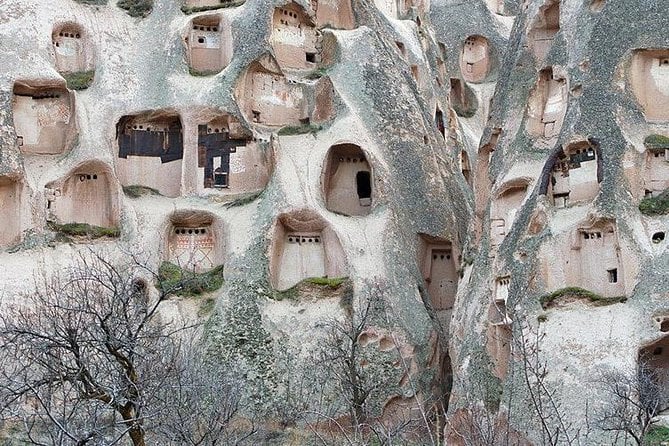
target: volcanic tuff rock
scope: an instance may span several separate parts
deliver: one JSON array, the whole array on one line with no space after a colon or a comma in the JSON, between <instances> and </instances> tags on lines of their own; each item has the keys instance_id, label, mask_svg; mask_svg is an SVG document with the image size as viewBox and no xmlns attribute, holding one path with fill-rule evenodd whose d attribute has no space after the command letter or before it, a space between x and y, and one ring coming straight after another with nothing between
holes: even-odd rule
<instances>
[{"instance_id":1,"label":"volcanic tuff rock","mask_svg":"<svg viewBox=\"0 0 669 446\"><path fill-rule=\"evenodd\" d=\"M166 317L205 323L204 335L214 356L238 363L248 379L248 395L266 414L283 401L292 378L306 368L327 336L327 325L360 314L371 301L373 310L359 339L368 369L380 382L366 403L373 416L390 420L399 411L423 406L443 415L448 444L477 444L461 432L485 419L509 428L514 443L542 444L541 415L533 405L533 383L540 382L557 406L552 416L566 425L564 435L591 444L614 444L614 434L586 427L585 420L612 400L592 379L608 370L628 371L648 360L666 386L668 348L647 356L648 346L663 339L662 317L669 312L668 208L646 215L647 200L661 200L669 179L669 37L667 33L669 1L539 0L249 0L215 8L205 1L155 0L151 12L134 18L112 1L92 5L72 0L4 0L0 6L0 201L2 212L0 280L4 297L30 290L34 274L60 269L89 248L123 259L130 251L148 257L156 270L166 260L201 273L224 263L225 284L211 295L213 310L192 298L176 297L165 306ZM74 223L120 230L120 237L78 237L62 239L62 227ZM528 344L538 341L536 360L547 373L528 377ZM337 383L329 382L323 388L335 400L339 393ZM332 288L326 282L336 276L349 278Z\"/></svg>"}]
</instances>

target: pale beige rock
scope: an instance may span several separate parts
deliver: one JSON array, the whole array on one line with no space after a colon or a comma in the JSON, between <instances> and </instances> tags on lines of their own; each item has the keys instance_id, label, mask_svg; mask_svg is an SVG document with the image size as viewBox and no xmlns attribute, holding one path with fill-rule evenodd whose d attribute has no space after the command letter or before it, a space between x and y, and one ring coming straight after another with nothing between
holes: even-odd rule
<instances>
[{"instance_id":1,"label":"pale beige rock","mask_svg":"<svg viewBox=\"0 0 669 446\"><path fill-rule=\"evenodd\" d=\"M274 227L270 252L270 274L273 286L280 291L290 288L304 279L318 277L344 277L347 271L345 255L337 235L320 216L307 209L280 215Z\"/></svg>"},{"instance_id":2,"label":"pale beige rock","mask_svg":"<svg viewBox=\"0 0 669 446\"><path fill-rule=\"evenodd\" d=\"M528 32L528 37L535 56L539 60L544 60L553 43L553 39L560 29L560 0L546 0L543 6L541 6L533 21L532 25Z\"/></svg>"},{"instance_id":3,"label":"pale beige rock","mask_svg":"<svg viewBox=\"0 0 669 446\"><path fill-rule=\"evenodd\" d=\"M559 135L566 111L568 98L568 84L567 79L556 70L549 67L540 71L538 79L529 99L527 111L528 118L527 129L528 133L535 138L553 139Z\"/></svg>"},{"instance_id":4,"label":"pale beige rock","mask_svg":"<svg viewBox=\"0 0 669 446\"><path fill-rule=\"evenodd\" d=\"M89 32L76 22L65 22L54 25L52 36L52 40L56 69L62 73L70 73L87 71L95 69L95 59L94 50Z\"/></svg>"},{"instance_id":5,"label":"pale beige rock","mask_svg":"<svg viewBox=\"0 0 669 446\"><path fill-rule=\"evenodd\" d=\"M213 14L211 15L203 15L193 18L190 24L190 28L184 39L187 49L189 65L193 71L206 74L217 73L227 66L232 58L232 40L230 24L224 15Z\"/></svg>"},{"instance_id":6,"label":"pale beige rock","mask_svg":"<svg viewBox=\"0 0 669 446\"><path fill-rule=\"evenodd\" d=\"M647 121L652 122L663 122L669 120L669 49L646 49L633 52L631 64L628 75L632 90L642 108Z\"/></svg>"},{"instance_id":7,"label":"pale beige rock","mask_svg":"<svg viewBox=\"0 0 669 446\"><path fill-rule=\"evenodd\" d=\"M59 154L65 151L76 133L74 95L61 84L47 81L17 81L14 86L12 106L14 117L14 125L22 152L30 154Z\"/></svg>"},{"instance_id":8,"label":"pale beige rock","mask_svg":"<svg viewBox=\"0 0 669 446\"><path fill-rule=\"evenodd\" d=\"M464 41L460 57L460 67L461 73L464 79L469 82L482 82L488 74L490 67L489 41L483 36L470 36Z\"/></svg>"},{"instance_id":9,"label":"pale beige rock","mask_svg":"<svg viewBox=\"0 0 669 446\"><path fill-rule=\"evenodd\" d=\"M54 182L47 184L45 190L49 219L61 224L68 223L85 223L95 226L111 228L118 226L120 218L119 189L110 166L100 161L89 161L79 165L64 177Z\"/></svg>"},{"instance_id":10,"label":"pale beige rock","mask_svg":"<svg viewBox=\"0 0 669 446\"><path fill-rule=\"evenodd\" d=\"M220 219L210 212L193 210L180 210L170 215L166 233L166 248L167 256L166 260L183 268L200 273L205 272L224 263L225 255L225 238L224 227Z\"/></svg>"},{"instance_id":11,"label":"pale beige rock","mask_svg":"<svg viewBox=\"0 0 669 446\"><path fill-rule=\"evenodd\" d=\"M369 214L372 208L374 191L373 173L366 156L362 149L354 144L339 144L330 148L327 160L323 167L323 175L322 179L323 189L327 210L353 216L360 216Z\"/></svg>"}]
</instances>

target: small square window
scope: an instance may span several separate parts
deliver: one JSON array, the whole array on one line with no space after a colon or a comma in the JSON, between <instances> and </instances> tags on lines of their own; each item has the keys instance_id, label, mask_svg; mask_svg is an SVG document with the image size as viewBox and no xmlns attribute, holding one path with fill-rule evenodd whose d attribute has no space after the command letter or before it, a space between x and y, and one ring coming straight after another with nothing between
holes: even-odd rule
<instances>
[{"instance_id":1,"label":"small square window","mask_svg":"<svg viewBox=\"0 0 669 446\"><path fill-rule=\"evenodd\" d=\"M612 270L607 270L608 275L608 279L609 283L617 283L618 281L618 273L617 269L610 269Z\"/></svg>"}]
</instances>

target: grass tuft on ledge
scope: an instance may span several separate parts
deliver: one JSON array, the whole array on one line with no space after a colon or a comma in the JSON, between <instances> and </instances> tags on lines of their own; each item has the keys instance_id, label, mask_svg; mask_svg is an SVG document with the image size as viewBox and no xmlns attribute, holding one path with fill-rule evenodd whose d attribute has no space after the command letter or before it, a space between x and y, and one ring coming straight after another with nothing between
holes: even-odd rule
<instances>
[{"instance_id":1,"label":"grass tuft on ledge","mask_svg":"<svg viewBox=\"0 0 669 446\"><path fill-rule=\"evenodd\" d=\"M245 3L245 0L221 0L219 5L206 6L198 7L192 7L182 6L181 9L182 12L187 15L195 13L207 11L224 8L234 7L242 5Z\"/></svg>"},{"instance_id":2,"label":"grass tuft on ledge","mask_svg":"<svg viewBox=\"0 0 669 446\"><path fill-rule=\"evenodd\" d=\"M639 209L642 214L651 216L660 215L664 215L669 213L669 190L666 190L656 197L650 197L642 199L639 205Z\"/></svg>"},{"instance_id":3,"label":"grass tuft on ledge","mask_svg":"<svg viewBox=\"0 0 669 446\"><path fill-rule=\"evenodd\" d=\"M643 446L661 446L665 444L669 443L669 427L663 426L652 426L647 432L643 439Z\"/></svg>"},{"instance_id":4,"label":"grass tuft on ledge","mask_svg":"<svg viewBox=\"0 0 669 446\"><path fill-rule=\"evenodd\" d=\"M196 70L189 66L188 70L190 75L196 77L203 77L212 76L217 74L220 73L220 70L216 70L202 71Z\"/></svg>"},{"instance_id":5,"label":"grass tuft on ledge","mask_svg":"<svg viewBox=\"0 0 669 446\"><path fill-rule=\"evenodd\" d=\"M108 3L108 0L74 0L78 3L88 5L96 5L100 6L105 5Z\"/></svg>"},{"instance_id":6,"label":"grass tuft on ledge","mask_svg":"<svg viewBox=\"0 0 669 446\"><path fill-rule=\"evenodd\" d=\"M305 279L306 282L312 284L330 288L333 289L337 289L349 278L345 277L334 278L322 277L317 277L313 278L309 278Z\"/></svg>"},{"instance_id":7,"label":"grass tuft on ledge","mask_svg":"<svg viewBox=\"0 0 669 446\"><path fill-rule=\"evenodd\" d=\"M159 268L157 288L162 291L172 294L185 297L199 296L199 295L216 291L224 284L224 266L221 265L209 271L202 273L196 273L182 268L170 262L164 261Z\"/></svg>"},{"instance_id":8,"label":"grass tuft on ledge","mask_svg":"<svg viewBox=\"0 0 669 446\"><path fill-rule=\"evenodd\" d=\"M160 192L156 189L145 186L137 185L132 185L128 186L123 186L123 191L125 195L131 198L138 198L142 196L149 195L154 195L161 196Z\"/></svg>"},{"instance_id":9,"label":"grass tuft on ledge","mask_svg":"<svg viewBox=\"0 0 669 446\"><path fill-rule=\"evenodd\" d=\"M231 201L227 202L223 205L226 208L230 208L234 207L243 206L251 203L257 199L263 192L263 190L260 191L245 193Z\"/></svg>"},{"instance_id":10,"label":"grass tuft on ledge","mask_svg":"<svg viewBox=\"0 0 669 446\"><path fill-rule=\"evenodd\" d=\"M309 133L314 134L322 130L322 125L307 124L297 126L289 126L283 127L278 130L277 134L281 136L287 136L307 134Z\"/></svg>"},{"instance_id":11,"label":"grass tuft on ledge","mask_svg":"<svg viewBox=\"0 0 669 446\"><path fill-rule=\"evenodd\" d=\"M327 75L327 68L323 67L319 67L306 75L306 79L311 80L316 80L321 78Z\"/></svg>"},{"instance_id":12,"label":"grass tuft on ledge","mask_svg":"<svg viewBox=\"0 0 669 446\"><path fill-rule=\"evenodd\" d=\"M126 10L127 14L133 17L143 18L147 16L151 13L153 6L153 0L118 0L117 6L122 9Z\"/></svg>"},{"instance_id":13,"label":"grass tuft on ledge","mask_svg":"<svg viewBox=\"0 0 669 446\"><path fill-rule=\"evenodd\" d=\"M644 144L647 148L652 150L655 149L664 149L669 148L669 137L662 135L656 134L647 136L644 140Z\"/></svg>"},{"instance_id":14,"label":"grass tuft on ledge","mask_svg":"<svg viewBox=\"0 0 669 446\"><path fill-rule=\"evenodd\" d=\"M339 291L345 284L349 282L349 277L343 277L331 278L325 277L315 277L305 279L288 289L282 291L274 290L272 297L275 301L290 300L297 300L304 295L315 295L319 297L330 297L332 291Z\"/></svg>"},{"instance_id":15,"label":"grass tuft on ledge","mask_svg":"<svg viewBox=\"0 0 669 446\"><path fill-rule=\"evenodd\" d=\"M86 71L70 73L65 73L61 75L65 78L67 84L67 88L71 90L84 90L88 88L92 83L94 79L95 70L89 70L91 71Z\"/></svg>"},{"instance_id":16,"label":"grass tuft on ledge","mask_svg":"<svg viewBox=\"0 0 669 446\"><path fill-rule=\"evenodd\" d=\"M557 301L563 298L585 299L597 306L602 306L625 302L628 299L624 296L620 296L607 298L588 290L577 287L567 287L555 291L540 298L540 301L543 309L547 309L557 304Z\"/></svg>"},{"instance_id":17,"label":"grass tuft on ledge","mask_svg":"<svg viewBox=\"0 0 669 446\"><path fill-rule=\"evenodd\" d=\"M105 237L114 238L120 236L120 228L109 228L96 226L83 223L75 223L59 224L51 223L49 228L53 231L63 235L75 237L86 237L90 239L95 239Z\"/></svg>"}]
</instances>

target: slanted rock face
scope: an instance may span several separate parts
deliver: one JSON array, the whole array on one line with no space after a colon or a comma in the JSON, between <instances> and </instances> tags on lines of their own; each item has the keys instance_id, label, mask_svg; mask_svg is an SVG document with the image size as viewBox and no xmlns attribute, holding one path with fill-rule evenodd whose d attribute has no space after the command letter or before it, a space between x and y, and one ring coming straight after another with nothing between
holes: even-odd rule
<instances>
[{"instance_id":1,"label":"slanted rock face","mask_svg":"<svg viewBox=\"0 0 669 446\"><path fill-rule=\"evenodd\" d=\"M459 420L463 411L474 415L477 401L487 414L502 416L499 423L510 421L512 431L524 431L532 445L541 443L541 429L523 427L540 419L536 410L508 416L531 398L531 390L513 380L526 370L522 357L529 352L523 343L539 341L540 363L547 365L547 377L533 376L531 382L543 381L561 403L569 401L569 410L553 414L582 427L565 433L586 442L616 444L615 435L596 429L583 438L584 418L593 414L591 403L613 408L616 399L591 380L610 370L635 376L636 365L650 361L664 379L661 353L654 357L650 345L658 341L657 328L649 322L654 312L666 307L667 286L652 269L668 261L661 226L667 224L666 214L647 216L638 209L641 196L658 197L666 190L662 142L664 119L657 105L663 102L660 59L666 44L661 8L644 9L633 3L594 2L576 3L538 0L506 3L507 10L517 14L504 57L495 76L496 88L485 128L473 138L479 148L474 170L476 220L482 220L481 242L475 253L472 281L459 287L449 331L464 334L450 343L454 377L469 375L468 384L455 382L448 414L454 427L448 435L457 444L480 444L461 435L473 421ZM479 14L479 6L432 6L432 22L447 45L457 45L461 35L437 24L440 18ZM642 32L610 33L626 23L644 23ZM469 25L470 34L482 35L494 42L494 33ZM609 330L610 324L626 327L624 336ZM525 182L525 190L509 188L519 178ZM488 398L501 388L502 398L491 403ZM468 296L469 304L460 306L460 295ZM496 25L504 24L505 17L494 16ZM602 350L602 341L616 347ZM657 14L647 23L648 13ZM497 5L488 3L489 12ZM544 305L556 298L555 305Z\"/></svg>"},{"instance_id":2,"label":"slanted rock face","mask_svg":"<svg viewBox=\"0 0 669 446\"><path fill-rule=\"evenodd\" d=\"M351 29L355 28L355 20L351 3L351 0L311 0L311 5L316 14L316 22L319 27L330 27L338 29Z\"/></svg>"},{"instance_id":3,"label":"slanted rock face","mask_svg":"<svg viewBox=\"0 0 669 446\"><path fill-rule=\"evenodd\" d=\"M645 49L633 51L631 65L628 74L628 78L635 96L647 120L651 122L664 122L669 120L669 113L666 108L669 103L669 49Z\"/></svg>"},{"instance_id":4,"label":"slanted rock face","mask_svg":"<svg viewBox=\"0 0 669 446\"><path fill-rule=\"evenodd\" d=\"M89 244L63 245L49 223L78 223L121 228L122 237L107 242L115 261L127 261L127 253L146 255L157 266L165 260L197 273L225 264L225 284L209 297L216 301L213 313L192 316L193 300L171 298L166 315L202 322L209 352L232 363L243 382L245 408L283 414L297 387L320 396L295 403L310 414L324 413L320 400L342 408L329 416L338 423L350 421L346 386L317 361L334 322L356 321L372 301L375 310L349 342L362 354L357 363L374 386L360 407L372 429L429 423L454 445L503 444L497 434L515 444L540 444L546 438L541 419L561 420L561 437L582 444L623 444L622 436L585 426L593 410L616 402L592 380L604 371L631 372L648 362L662 384L667 382L668 283L663 274L669 261L666 203L669 174L666 3L625 0L432 0L213 0L155 1L148 18L130 18L113 0L104 6L69 0L50 0L32 8L27 0L1 0L0 5L0 223L0 289L12 296L31 290L35 273L67 267ZM96 68L95 82L85 91L69 91L62 77ZM559 404L533 406L537 387ZM528 355L545 371L528 375ZM471 437L472 432L489 432L490 438ZM267 428L292 420L268 420ZM299 416L296 429L308 431Z\"/></svg>"},{"instance_id":5,"label":"slanted rock face","mask_svg":"<svg viewBox=\"0 0 669 446\"><path fill-rule=\"evenodd\" d=\"M9 177L0 177L0 207L2 215L2 224L4 229L0 234L0 248L6 248L19 240L21 231L21 190L20 183L14 179Z\"/></svg>"},{"instance_id":6,"label":"slanted rock face","mask_svg":"<svg viewBox=\"0 0 669 446\"><path fill-rule=\"evenodd\" d=\"M315 24L303 8L295 3L290 3L274 10L272 21L272 28L271 41L275 56L279 65L283 68L306 69L315 67L321 58L320 53L321 41L320 34L317 30Z\"/></svg>"}]
</instances>

